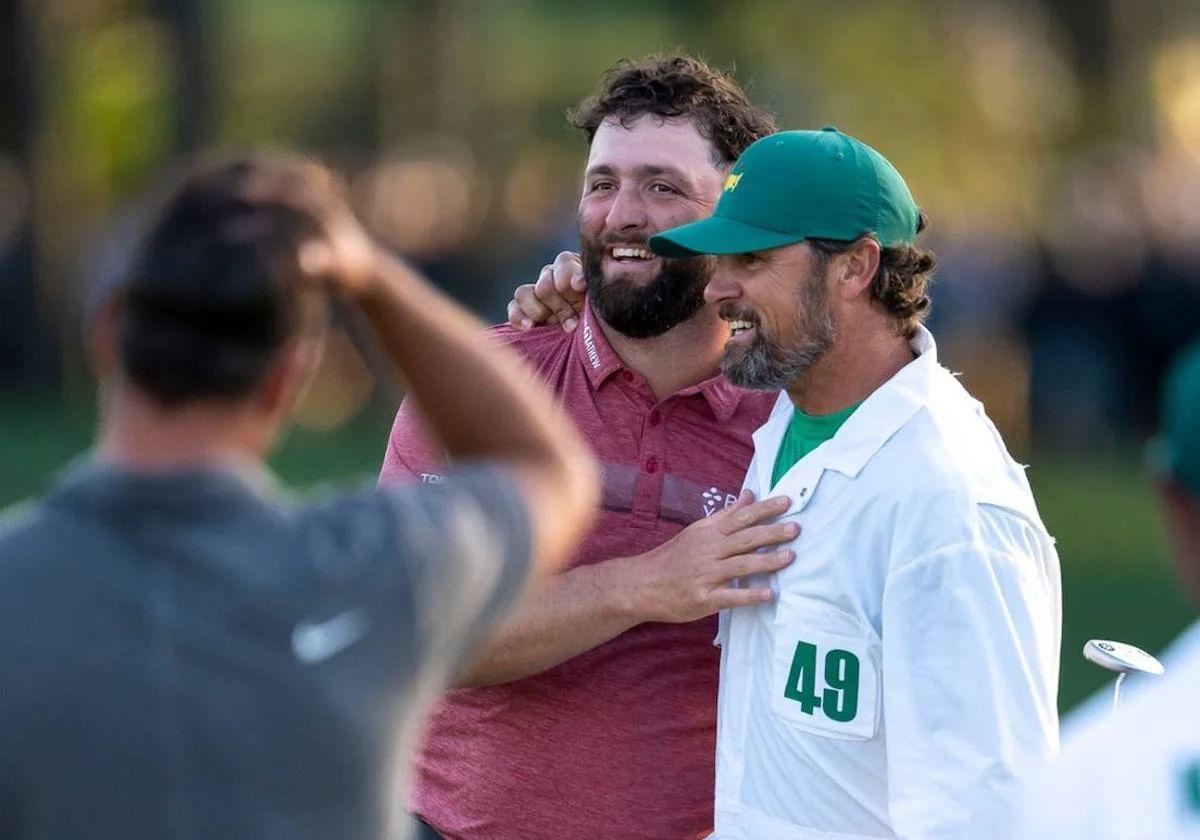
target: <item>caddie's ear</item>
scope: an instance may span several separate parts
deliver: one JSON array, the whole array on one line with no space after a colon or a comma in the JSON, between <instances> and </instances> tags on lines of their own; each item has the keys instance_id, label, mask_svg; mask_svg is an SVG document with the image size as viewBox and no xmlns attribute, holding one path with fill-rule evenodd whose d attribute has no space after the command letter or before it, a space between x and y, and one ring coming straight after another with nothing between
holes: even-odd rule
<instances>
[{"instance_id":1,"label":"caddie's ear","mask_svg":"<svg viewBox=\"0 0 1200 840\"><path fill-rule=\"evenodd\" d=\"M847 300L854 299L868 292L878 272L881 260L881 248L878 242L871 237L862 237L846 250L836 255L832 261L840 295Z\"/></svg>"}]
</instances>

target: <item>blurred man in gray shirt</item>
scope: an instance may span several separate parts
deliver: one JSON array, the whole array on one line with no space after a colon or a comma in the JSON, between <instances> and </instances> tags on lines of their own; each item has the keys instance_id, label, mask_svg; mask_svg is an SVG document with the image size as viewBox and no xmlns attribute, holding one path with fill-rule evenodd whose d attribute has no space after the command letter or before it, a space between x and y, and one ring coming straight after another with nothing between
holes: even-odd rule
<instances>
[{"instance_id":1,"label":"blurred man in gray shirt","mask_svg":"<svg viewBox=\"0 0 1200 840\"><path fill-rule=\"evenodd\" d=\"M391 808L420 710L516 597L529 573L555 571L579 537L595 501L594 470L575 455L587 449L505 350L484 345L476 322L370 243L345 204L335 178L317 165L291 159L251 158L193 168L154 217L128 278L98 327L97 346L104 387L103 421L96 449L46 494L0 519L0 837L212 837L347 838L384 836L403 824ZM441 485L359 490L308 503L284 497L262 464L319 355L330 292L360 304L458 466Z\"/></svg>"}]
</instances>

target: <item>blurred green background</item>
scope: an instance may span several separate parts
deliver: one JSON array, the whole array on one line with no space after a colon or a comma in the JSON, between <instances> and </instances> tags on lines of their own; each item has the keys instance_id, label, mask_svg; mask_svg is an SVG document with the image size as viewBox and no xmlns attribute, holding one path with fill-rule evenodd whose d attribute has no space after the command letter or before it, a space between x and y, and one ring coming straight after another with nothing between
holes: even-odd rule
<instances>
[{"instance_id":1,"label":"blurred green background","mask_svg":"<svg viewBox=\"0 0 1200 840\"><path fill-rule=\"evenodd\" d=\"M118 278L152 187L191 154L212 149L281 146L312 152L348 174L356 208L376 235L420 264L440 285L490 320L500 320L511 290L575 241L574 218L585 146L563 116L616 60L677 47L726 68L788 128L834 124L876 146L895 162L933 222L926 241L941 257L932 323L942 358L984 402L1018 459L1033 464L1029 474L1049 530L1058 538L1064 576L1065 616L1061 703L1068 710L1106 680L1078 654L1088 637L1115 637L1158 652L1193 616L1172 576L1140 451L1155 427L1157 394L1164 368L1200 329L1200 4L1192 0L976 0L854 0L848 2L677 0L338 0L14 0L0 8L0 506L42 489L61 465L86 448L95 420L85 349L88 312ZM327 359L276 466L285 479L301 486L376 472L399 392L383 374L371 344L350 323L333 335Z\"/></svg>"}]
</instances>

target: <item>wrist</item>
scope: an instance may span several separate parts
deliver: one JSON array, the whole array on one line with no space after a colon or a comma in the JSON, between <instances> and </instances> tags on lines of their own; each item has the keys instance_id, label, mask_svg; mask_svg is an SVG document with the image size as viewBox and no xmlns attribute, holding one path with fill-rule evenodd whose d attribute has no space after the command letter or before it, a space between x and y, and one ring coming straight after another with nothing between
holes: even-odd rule
<instances>
[{"instance_id":1,"label":"wrist","mask_svg":"<svg viewBox=\"0 0 1200 840\"><path fill-rule=\"evenodd\" d=\"M371 256L362 273L360 301L366 306L387 296L387 289L403 283L412 271L400 260L382 248L374 245Z\"/></svg>"},{"instance_id":2,"label":"wrist","mask_svg":"<svg viewBox=\"0 0 1200 840\"><path fill-rule=\"evenodd\" d=\"M645 555L614 558L599 564L595 567L600 575L598 583L603 601L610 612L629 628L651 620L651 612L643 571Z\"/></svg>"}]
</instances>

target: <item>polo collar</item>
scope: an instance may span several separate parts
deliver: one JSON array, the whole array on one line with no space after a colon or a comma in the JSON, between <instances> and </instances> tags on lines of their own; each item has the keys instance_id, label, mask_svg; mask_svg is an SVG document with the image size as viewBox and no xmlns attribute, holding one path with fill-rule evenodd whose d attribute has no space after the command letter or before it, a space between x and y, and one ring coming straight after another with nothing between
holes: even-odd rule
<instances>
[{"instance_id":1,"label":"polo collar","mask_svg":"<svg viewBox=\"0 0 1200 840\"><path fill-rule=\"evenodd\" d=\"M746 393L744 390L732 384L723 375L719 374L711 378L679 392L680 397L699 393L704 397L717 420L722 423L728 422L736 411Z\"/></svg>"},{"instance_id":2,"label":"polo collar","mask_svg":"<svg viewBox=\"0 0 1200 840\"><path fill-rule=\"evenodd\" d=\"M580 354L580 358L593 388L597 388L611 376L624 368L623 362L610 345L591 306L589 299L585 299L581 321L575 332L575 340Z\"/></svg>"},{"instance_id":3,"label":"polo collar","mask_svg":"<svg viewBox=\"0 0 1200 840\"><path fill-rule=\"evenodd\" d=\"M877 452L923 407L933 399L935 386L941 369L937 359L936 344L931 333L922 325L909 344L918 356L866 398L830 440L818 448L821 466L854 478ZM794 407L787 393L782 392L768 421L753 435L756 452L777 453L784 434L794 412ZM773 468L773 463L765 466L768 471Z\"/></svg>"},{"instance_id":4,"label":"polo collar","mask_svg":"<svg viewBox=\"0 0 1200 840\"><path fill-rule=\"evenodd\" d=\"M627 370L626 366L608 341L590 304L590 300L585 300L581 321L574 334L581 362L586 371L592 387L597 389L609 378L620 371ZM717 420L722 423L729 422L746 393L719 374L697 384L680 390L675 396L691 396L697 393L704 397ZM634 370L629 372L638 375Z\"/></svg>"}]
</instances>

